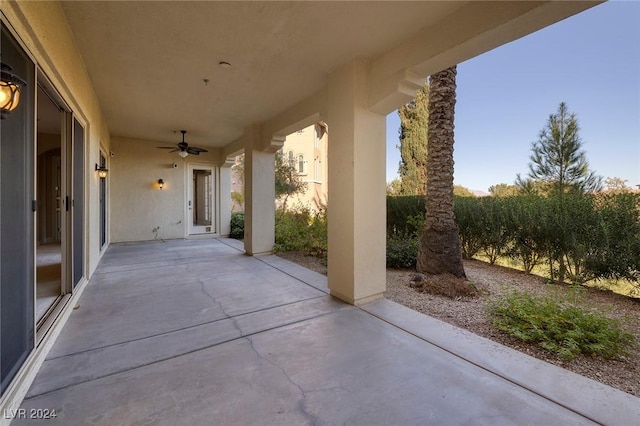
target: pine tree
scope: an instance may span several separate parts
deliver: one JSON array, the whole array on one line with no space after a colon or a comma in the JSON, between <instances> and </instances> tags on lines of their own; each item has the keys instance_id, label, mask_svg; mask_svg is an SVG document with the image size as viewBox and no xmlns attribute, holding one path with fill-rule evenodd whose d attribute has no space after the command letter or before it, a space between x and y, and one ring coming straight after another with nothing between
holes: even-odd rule
<instances>
[{"instance_id":1,"label":"pine tree","mask_svg":"<svg viewBox=\"0 0 640 426\"><path fill-rule=\"evenodd\" d=\"M565 212L566 194L570 192L583 193L598 191L602 189L602 178L589 169L585 152L582 148L582 141L579 135L579 127L576 115L569 112L566 105L563 101L559 106L557 113L550 115L546 125L539 134L538 140L532 144L529 168L528 179L524 179L518 174L516 182L522 192L536 193L558 198L558 204L563 211L559 218L559 229L565 229L573 219ZM558 264L557 277L560 282L564 281L567 271L568 252L572 244L560 233L555 240L554 247L549 253L551 276L553 280L555 274L553 266L554 261Z\"/></svg>"},{"instance_id":2,"label":"pine tree","mask_svg":"<svg viewBox=\"0 0 640 426\"><path fill-rule=\"evenodd\" d=\"M545 127L541 130L538 140L532 144L532 152L530 159L528 177L535 182L540 181L547 183L552 193L561 194L572 191L587 192L593 192L602 189L602 178L589 169L579 132L578 122L575 114L568 111L566 104L562 102L559 106L557 113L550 116ZM525 188L529 182L519 176L515 184Z\"/></svg>"},{"instance_id":3,"label":"pine tree","mask_svg":"<svg viewBox=\"0 0 640 426\"><path fill-rule=\"evenodd\" d=\"M426 191L427 134L428 112L428 98L429 88L426 82L418 92L415 99L398 110L398 114L401 121L401 126L399 130L399 136L401 159L399 168L400 182L400 195L424 195Z\"/></svg>"}]
</instances>

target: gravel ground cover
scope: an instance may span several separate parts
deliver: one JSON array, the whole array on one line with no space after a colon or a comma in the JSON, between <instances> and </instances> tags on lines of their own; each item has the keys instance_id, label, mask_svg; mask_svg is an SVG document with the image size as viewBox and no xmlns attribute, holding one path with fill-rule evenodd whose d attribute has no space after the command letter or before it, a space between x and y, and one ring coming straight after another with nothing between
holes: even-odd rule
<instances>
[{"instance_id":1,"label":"gravel ground cover","mask_svg":"<svg viewBox=\"0 0 640 426\"><path fill-rule=\"evenodd\" d=\"M537 358L559 366L636 396L640 397L640 300L597 289L556 284L549 284L543 278L500 266L492 266L480 261L472 260L463 262L467 278L482 290L480 296L456 299L419 292L409 286L415 271L387 269L387 289L385 297L410 308L467 330ZM584 307L600 312L606 316L621 320L624 327L636 337L637 344L628 357L607 360L600 357L581 355L572 360L565 360L535 345L522 342L494 328L491 323L487 308L489 302L512 289L529 292L538 295L556 295L560 297L569 298ZM326 275L327 269L317 259L297 252L278 253L279 256Z\"/></svg>"}]
</instances>

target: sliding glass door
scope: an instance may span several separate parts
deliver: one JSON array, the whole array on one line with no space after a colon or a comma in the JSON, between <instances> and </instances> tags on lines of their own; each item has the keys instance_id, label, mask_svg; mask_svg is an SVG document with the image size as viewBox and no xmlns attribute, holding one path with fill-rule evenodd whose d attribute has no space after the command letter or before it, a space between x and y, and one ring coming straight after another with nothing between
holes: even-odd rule
<instances>
[{"instance_id":1,"label":"sliding glass door","mask_svg":"<svg viewBox=\"0 0 640 426\"><path fill-rule=\"evenodd\" d=\"M12 36L3 23L1 33L1 59L3 64L13 67L11 72L21 77L27 83L21 94L19 106L0 121L0 358L1 390L3 394L33 348L35 340L34 287L34 228L35 206L33 158L34 139L35 65L28 57Z\"/></svg>"}]
</instances>

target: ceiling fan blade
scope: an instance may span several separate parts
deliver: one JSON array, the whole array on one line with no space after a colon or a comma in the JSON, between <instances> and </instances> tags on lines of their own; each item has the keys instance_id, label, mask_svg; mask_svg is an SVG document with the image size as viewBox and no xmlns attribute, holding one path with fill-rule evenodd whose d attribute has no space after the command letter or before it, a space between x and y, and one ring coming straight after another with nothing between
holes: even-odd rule
<instances>
[{"instance_id":1,"label":"ceiling fan blade","mask_svg":"<svg viewBox=\"0 0 640 426\"><path fill-rule=\"evenodd\" d=\"M208 152L207 150L202 148L196 147L190 147L186 149L188 150L187 151L191 153L196 153Z\"/></svg>"},{"instance_id":2,"label":"ceiling fan blade","mask_svg":"<svg viewBox=\"0 0 640 426\"><path fill-rule=\"evenodd\" d=\"M176 149L176 147L174 146L172 147L157 147L155 148L162 149Z\"/></svg>"}]
</instances>

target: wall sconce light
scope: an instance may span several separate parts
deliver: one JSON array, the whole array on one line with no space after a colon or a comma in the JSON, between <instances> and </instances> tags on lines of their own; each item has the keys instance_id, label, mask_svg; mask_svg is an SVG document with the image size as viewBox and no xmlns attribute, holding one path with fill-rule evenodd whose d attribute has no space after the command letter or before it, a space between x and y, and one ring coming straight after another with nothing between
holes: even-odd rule
<instances>
[{"instance_id":1,"label":"wall sconce light","mask_svg":"<svg viewBox=\"0 0 640 426\"><path fill-rule=\"evenodd\" d=\"M21 90L26 86L26 82L11 72L12 68L8 65L0 62L0 119L4 119L10 111L14 110L19 104Z\"/></svg>"},{"instance_id":2,"label":"wall sconce light","mask_svg":"<svg viewBox=\"0 0 640 426\"><path fill-rule=\"evenodd\" d=\"M95 165L95 169L98 173L99 178L103 179L107 177L108 171L109 170L105 167L107 166L101 166L97 164Z\"/></svg>"},{"instance_id":3,"label":"wall sconce light","mask_svg":"<svg viewBox=\"0 0 640 426\"><path fill-rule=\"evenodd\" d=\"M160 179L157 181L159 188L160 189L162 190L164 186L164 181L163 179Z\"/></svg>"}]
</instances>

